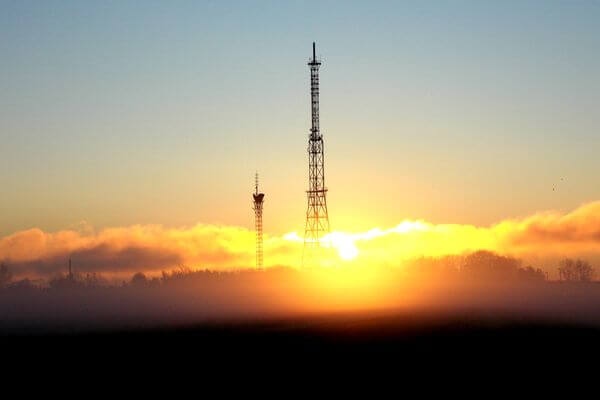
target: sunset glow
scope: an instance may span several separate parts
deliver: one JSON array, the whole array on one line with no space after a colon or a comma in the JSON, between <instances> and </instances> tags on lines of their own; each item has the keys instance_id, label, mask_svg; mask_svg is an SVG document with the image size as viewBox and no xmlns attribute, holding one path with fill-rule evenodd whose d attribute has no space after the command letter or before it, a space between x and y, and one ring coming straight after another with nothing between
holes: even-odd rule
<instances>
[{"instance_id":1,"label":"sunset glow","mask_svg":"<svg viewBox=\"0 0 600 400\"><path fill-rule=\"evenodd\" d=\"M254 231L239 227L206 225L200 224L192 227L170 228L157 225L139 225L101 229L97 231L88 225L82 225L79 229L48 232L33 228L0 238L0 258L18 267L15 271L40 276L48 276L64 269L65 261L70 255L80 271L97 272L110 275L129 274L144 266L143 271L151 274L185 265L193 269L236 270L253 264L254 256ZM367 268L379 266L401 267L404 261L424 257L436 257L486 250L523 257L527 260L536 260L551 264L559 258L576 254L585 254L593 259L600 258L599 236L600 202L594 202L582 206L568 213L546 212L519 219L508 219L487 227L452 224L435 224L423 221L404 221L391 228L375 228L362 232L334 232L322 239L324 247L329 246L334 250L333 259L323 258L318 265L346 268L356 264ZM291 232L281 236L269 234L265 238L265 267L286 266L296 268L302 268L303 239L297 232Z\"/></svg>"}]
</instances>

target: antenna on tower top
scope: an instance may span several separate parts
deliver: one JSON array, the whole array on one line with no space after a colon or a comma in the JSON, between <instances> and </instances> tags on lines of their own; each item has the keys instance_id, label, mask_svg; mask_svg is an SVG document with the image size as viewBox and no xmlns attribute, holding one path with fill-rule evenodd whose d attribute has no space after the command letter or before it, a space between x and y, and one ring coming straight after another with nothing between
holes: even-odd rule
<instances>
[{"instance_id":1,"label":"antenna on tower top","mask_svg":"<svg viewBox=\"0 0 600 400\"><path fill-rule=\"evenodd\" d=\"M258 172L256 172L255 175L255 194L258 194Z\"/></svg>"},{"instance_id":2,"label":"antenna on tower top","mask_svg":"<svg viewBox=\"0 0 600 400\"><path fill-rule=\"evenodd\" d=\"M255 193L253 193L253 209L255 212L255 220L256 242L256 268L261 269L263 266L263 223L262 218L264 198L264 193L259 193L258 184L258 174L256 171L255 176Z\"/></svg>"},{"instance_id":3,"label":"antenna on tower top","mask_svg":"<svg viewBox=\"0 0 600 400\"><path fill-rule=\"evenodd\" d=\"M309 59L308 65L312 67L313 66L317 66L321 65L321 61L318 60L316 54L316 44L317 43L313 42L312 51L312 57L313 58Z\"/></svg>"}]
</instances>

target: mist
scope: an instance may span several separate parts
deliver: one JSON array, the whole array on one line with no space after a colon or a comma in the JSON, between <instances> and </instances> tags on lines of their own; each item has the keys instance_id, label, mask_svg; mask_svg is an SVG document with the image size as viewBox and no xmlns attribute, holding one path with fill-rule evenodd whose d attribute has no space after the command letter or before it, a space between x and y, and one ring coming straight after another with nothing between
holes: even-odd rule
<instances>
[{"instance_id":1,"label":"mist","mask_svg":"<svg viewBox=\"0 0 600 400\"><path fill-rule=\"evenodd\" d=\"M569 281L548 281L543 270L523 265L522 260L485 251L467 255L417 259L400 267L371 266L363 267L294 269L285 267L262 270L216 271L179 269L153 278L138 272L126 281L111 281L94 274L62 275L43 283L26 280L15 281L0 290L0 334L27 334L109 332L141 329L252 322L310 316L314 317L344 313L367 312L373 315L402 312L410 320L417 318L433 318L440 320L455 317L495 321L506 319L573 324L600 327L600 284L572 276Z\"/></svg>"}]
</instances>

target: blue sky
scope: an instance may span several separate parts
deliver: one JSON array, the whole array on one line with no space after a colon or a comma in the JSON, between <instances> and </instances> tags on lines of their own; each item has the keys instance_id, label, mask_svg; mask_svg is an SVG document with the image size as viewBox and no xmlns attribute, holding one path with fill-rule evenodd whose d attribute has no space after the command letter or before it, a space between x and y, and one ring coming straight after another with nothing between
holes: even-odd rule
<instances>
[{"instance_id":1,"label":"blue sky","mask_svg":"<svg viewBox=\"0 0 600 400\"><path fill-rule=\"evenodd\" d=\"M0 185L0 235L35 226L53 231L86 221L97 227L147 223L181 226L201 222L252 226L250 203L254 170L260 170L266 193L265 230L279 233L302 228L307 181L306 138L310 122L308 60L312 40L325 61L321 76L321 125L326 141L326 168L332 228L348 230L394 225L405 218L421 218L438 223L470 223L482 225L547 209L567 210L600 197L595 171L600 170L597 106L600 102L600 2L494 2L488 1L386 2L270 2L1 1L0 22Z\"/></svg>"}]
</instances>

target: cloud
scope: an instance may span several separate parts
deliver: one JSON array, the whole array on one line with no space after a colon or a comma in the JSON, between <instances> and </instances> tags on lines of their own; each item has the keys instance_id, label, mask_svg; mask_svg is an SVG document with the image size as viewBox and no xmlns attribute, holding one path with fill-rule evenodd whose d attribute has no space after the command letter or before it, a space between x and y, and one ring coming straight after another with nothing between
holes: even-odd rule
<instances>
[{"instance_id":1,"label":"cloud","mask_svg":"<svg viewBox=\"0 0 600 400\"><path fill-rule=\"evenodd\" d=\"M142 270L146 271L159 270L167 266L173 266L182 264L181 255L175 252L162 249L134 247L128 247L121 249L115 249L105 244L101 244L91 248L77 250L71 253L58 254L52 257L42 258L34 260L16 262L16 267L19 273L25 273L40 276L50 275L65 271L68 258L72 258L77 272L83 273L92 272L129 273Z\"/></svg>"},{"instance_id":2,"label":"cloud","mask_svg":"<svg viewBox=\"0 0 600 400\"><path fill-rule=\"evenodd\" d=\"M558 245L562 247L580 248L594 247L600 244L600 201L583 205L571 212L566 214L555 212L540 213L520 221L509 221L498 225L497 229L506 232L507 239L511 245L519 247L533 247L541 245Z\"/></svg>"},{"instance_id":3,"label":"cloud","mask_svg":"<svg viewBox=\"0 0 600 400\"><path fill-rule=\"evenodd\" d=\"M44 277L65 271L70 256L77 272L98 272L108 274L130 274L136 270L151 273L186 265L192 268L205 268L217 270L248 268L254 265L255 232L241 227L198 224L194 227L168 228L158 225L139 225L103 229L97 232L87 226L55 232L45 232L37 228L18 232L0 239L0 259L10 264L15 275L32 275ZM581 253L600 257L600 201L586 204L568 213L552 212L539 213L522 219L511 219L486 227L461 224L434 224L423 221L404 221L390 229L375 228L365 232L351 233L334 232L327 238L343 257L335 259L334 263L368 263L396 266L403 260L423 256L438 256L464 253L479 250L488 250L521 256L546 257ZM265 262L267 266L300 266L302 261L302 239L297 233L292 232L282 236L265 235Z\"/></svg>"},{"instance_id":4,"label":"cloud","mask_svg":"<svg viewBox=\"0 0 600 400\"><path fill-rule=\"evenodd\" d=\"M73 263L79 272L91 272L118 273L137 271L150 272L173 268L183 264L195 267L220 269L251 265L253 258L254 233L243 228L206 225L199 225L187 228L166 228L156 225L136 225L128 227L109 228L96 233L67 230L49 233L38 229L22 231L0 239L0 259L10 263L16 273L31 273L43 276L65 271L69 257L73 258Z\"/></svg>"},{"instance_id":5,"label":"cloud","mask_svg":"<svg viewBox=\"0 0 600 400\"><path fill-rule=\"evenodd\" d=\"M538 260L577 255L600 259L600 201L585 204L568 213L563 213L555 211L538 213L522 219L509 219L487 227L481 227L465 224L432 224L425 221L404 221L394 227L386 229L376 228L360 233L350 233L334 232L328 238L333 245L347 254L359 254L357 261L361 260L379 264L396 265L402 260L423 256L435 257L452 254L461 254L481 250L488 250ZM287 235L289 240L299 240L293 235Z\"/></svg>"}]
</instances>

